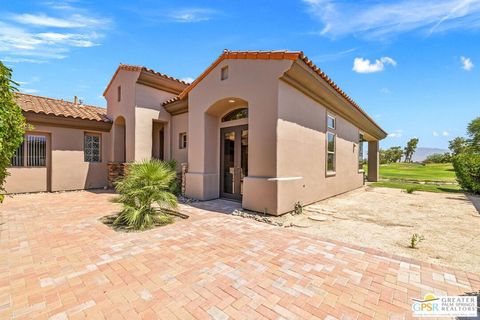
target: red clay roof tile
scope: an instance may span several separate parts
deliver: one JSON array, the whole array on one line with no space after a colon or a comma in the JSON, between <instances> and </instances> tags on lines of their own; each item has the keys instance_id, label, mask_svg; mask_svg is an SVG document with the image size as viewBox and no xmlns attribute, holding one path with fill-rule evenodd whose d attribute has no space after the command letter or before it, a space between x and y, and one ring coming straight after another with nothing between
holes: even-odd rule
<instances>
[{"instance_id":1,"label":"red clay roof tile","mask_svg":"<svg viewBox=\"0 0 480 320\"><path fill-rule=\"evenodd\" d=\"M188 86L190 83L187 82L168 75L161 73L149 68L142 66L124 64L120 63L118 67L104 91L103 95L105 95L108 90L112 84L113 80L120 70L132 71L137 72L143 71L172 80Z\"/></svg>"},{"instance_id":2,"label":"red clay roof tile","mask_svg":"<svg viewBox=\"0 0 480 320\"><path fill-rule=\"evenodd\" d=\"M24 112L31 112L41 114L72 118L105 122L112 122L107 116L107 109L88 105L82 105L63 100L44 97L21 93L15 93L15 99L17 103Z\"/></svg>"}]
</instances>

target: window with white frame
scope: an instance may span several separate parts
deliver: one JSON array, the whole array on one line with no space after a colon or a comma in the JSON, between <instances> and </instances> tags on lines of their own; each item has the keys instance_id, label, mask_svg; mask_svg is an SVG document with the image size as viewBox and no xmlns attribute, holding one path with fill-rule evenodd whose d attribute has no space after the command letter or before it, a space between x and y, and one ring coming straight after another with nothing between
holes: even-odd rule
<instances>
[{"instance_id":1,"label":"window with white frame","mask_svg":"<svg viewBox=\"0 0 480 320\"><path fill-rule=\"evenodd\" d=\"M331 115L327 115L327 127L330 129L336 129L336 121L335 117L334 117Z\"/></svg>"},{"instance_id":2,"label":"window with white frame","mask_svg":"<svg viewBox=\"0 0 480 320\"><path fill-rule=\"evenodd\" d=\"M12 158L11 163L11 167L45 167L47 164L47 136L40 134L26 134L22 143L18 148Z\"/></svg>"},{"instance_id":3,"label":"window with white frame","mask_svg":"<svg viewBox=\"0 0 480 320\"><path fill-rule=\"evenodd\" d=\"M327 174L330 174L335 173L336 169L335 162L336 141L336 137L335 133L331 132L327 132L327 157L326 161L327 167Z\"/></svg>"},{"instance_id":4,"label":"window with white frame","mask_svg":"<svg viewBox=\"0 0 480 320\"><path fill-rule=\"evenodd\" d=\"M84 138L84 161L87 162L101 162L101 134L97 133L85 133Z\"/></svg>"},{"instance_id":5,"label":"window with white frame","mask_svg":"<svg viewBox=\"0 0 480 320\"><path fill-rule=\"evenodd\" d=\"M363 170L364 160L364 137L363 133L360 132L359 135L359 146L358 165L358 170L361 171Z\"/></svg>"},{"instance_id":6,"label":"window with white frame","mask_svg":"<svg viewBox=\"0 0 480 320\"><path fill-rule=\"evenodd\" d=\"M186 132L184 132L179 134L179 149L183 149L187 148L187 136Z\"/></svg>"}]
</instances>

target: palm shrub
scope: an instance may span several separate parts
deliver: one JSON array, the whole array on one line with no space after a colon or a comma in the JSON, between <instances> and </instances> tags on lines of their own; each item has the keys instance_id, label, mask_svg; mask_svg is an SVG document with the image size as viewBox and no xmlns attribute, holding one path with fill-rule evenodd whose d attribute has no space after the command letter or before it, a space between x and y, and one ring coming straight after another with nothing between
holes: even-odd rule
<instances>
[{"instance_id":1,"label":"palm shrub","mask_svg":"<svg viewBox=\"0 0 480 320\"><path fill-rule=\"evenodd\" d=\"M172 183L176 178L176 173L168 163L153 159L137 163L130 164L127 172L124 178L118 181L115 186L116 190L119 194L117 201L123 204L123 208L121 212L114 222L114 225L123 224L136 230L142 230L150 228L157 224L161 225L171 223L173 218L165 213L169 209L174 209L177 205L177 198L170 190ZM155 209L155 204L158 205Z\"/></svg>"},{"instance_id":2,"label":"palm shrub","mask_svg":"<svg viewBox=\"0 0 480 320\"><path fill-rule=\"evenodd\" d=\"M170 185L170 189L169 187L170 192L176 195L180 195L181 193L181 185L179 182L178 178L176 177L177 178L173 179ZM177 161L173 159L165 162L170 168L172 170L176 172L177 165Z\"/></svg>"},{"instance_id":3,"label":"palm shrub","mask_svg":"<svg viewBox=\"0 0 480 320\"><path fill-rule=\"evenodd\" d=\"M460 186L466 191L474 193L480 193L480 153L466 152L467 153L462 153L454 157L453 162L454 169L456 174L457 180Z\"/></svg>"}]
</instances>

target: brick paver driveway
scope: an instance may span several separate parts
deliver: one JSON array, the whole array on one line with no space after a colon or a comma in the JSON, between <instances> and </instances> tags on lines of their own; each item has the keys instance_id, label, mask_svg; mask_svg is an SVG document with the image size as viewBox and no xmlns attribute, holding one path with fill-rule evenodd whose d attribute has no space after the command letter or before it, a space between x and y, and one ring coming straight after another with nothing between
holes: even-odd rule
<instances>
[{"instance_id":1,"label":"brick paver driveway","mask_svg":"<svg viewBox=\"0 0 480 320\"><path fill-rule=\"evenodd\" d=\"M411 298L420 298L427 292L442 294L459 294L480 288L479 276L437 266L416 262L303 234L291 229L284 229L211 211L182 205L182 211L191 215L190 219L165 227L141 233L120 233L112 230L97 220L102 216L116 212L118 205L108 202L111 195L88 192L24 195L9 199L0 206L1 239L0 250L0 318L71 319L87 318L132 319L210 319L329 319L394 318L410 317ZM225 201L215 201L196 205L221 210L230 210L232 205Z\"/></svg>"}]
</instances>

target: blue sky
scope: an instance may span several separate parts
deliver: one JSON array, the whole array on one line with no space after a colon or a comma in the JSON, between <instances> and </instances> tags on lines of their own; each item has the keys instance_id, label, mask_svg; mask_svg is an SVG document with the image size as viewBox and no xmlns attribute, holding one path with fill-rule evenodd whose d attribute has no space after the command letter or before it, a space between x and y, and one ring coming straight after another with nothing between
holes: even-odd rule
<instances>
[{"instance_id":1,"label":"blue sky","mask_svg":"<svg viewBox=\"0 0 480 320\"><path fill-rule=\"evenodd\" d=\"M390 134L382 143L382 147L402 145L411 137L419 137L421 146L446 148L450 139L465 134L465 127L470 120L480 115L480 0L439 0L343 1L321 0L261 1L153 1L38 0L34 1L3 1L0 10L0 59L14 70L14 75L23 92L71 100L76 94L88 104L106 106L102 93L119 63L143 65L178 78L194 79L226 48L233 50L301 50L332 78L372 116Z\"/></svg>"}]
</instances>

